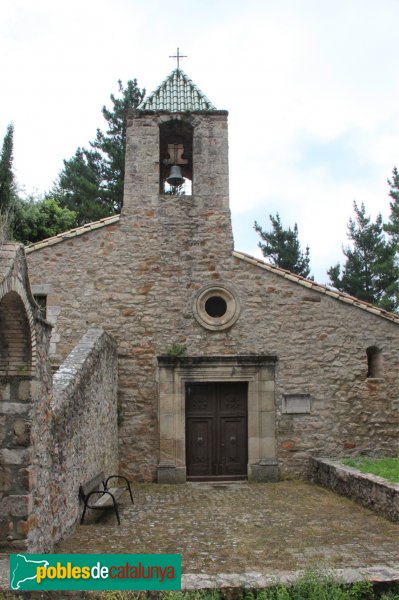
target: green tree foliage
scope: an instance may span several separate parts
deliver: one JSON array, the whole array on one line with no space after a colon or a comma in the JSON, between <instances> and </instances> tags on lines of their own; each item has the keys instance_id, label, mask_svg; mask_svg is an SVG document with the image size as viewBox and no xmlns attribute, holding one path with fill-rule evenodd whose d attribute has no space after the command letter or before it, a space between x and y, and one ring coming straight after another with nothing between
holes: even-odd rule
<instances>
[{"instance_id":1,"label":"green tree foliage","mask_svg":"<svg viewBox=\"0 0 399 600\"><path fill-rule=\"evenodd\" d=\"M4 138L0 156L0 242L10 238L12 234L12 228L14 217L15 204L17 197L16 185L13 170L13 140L14 128L13 124L9 124Z\"/></svg>"},{"instance_id":2,"label":"green tree foliage","mask_svg":"<svg viewBox=\"0 0 399 600\"><path fill-rule=\"evenodd\" d=\"M12 169L13 157L13 140L14 128L13 124L9 124L3 142L0 158L0 210L3 214L8 210L12 208L16 195L16 189L13 171Z\"/></svg>"},{"instance_id":3,"label":"green tree foliage","mask_svg":"<svg viewBox=\"0 0 399 600\"><path fill-rule=\"evenodd\" d=\"M390 203L391 212L390 217L388 223L384 225L384 230L388 233L391 238L393 244L395 244L397 256L399 253L399 173L396 167L393 170L392 178L390 181L388 178L388 183L390 187L389 195L392 200Z\"/></svg>"},{"instance_id":4,"label":"green tree foliage","mask_svg":"<svg viewBox=\"0 0 399 600\"><path fill-rule=\"evenodd\" d=\"M139 90L136 79L127 82L126 88L118 81L120 97L111 94L112 108L103 107L102 114L107 123L107 128L105 133L98 128L95 140L90 143L90 149L78 148L74 156L68 160L64 160L64 167L60 174L53 190L49 193L49 197L53 197L60 205L76 212L78 226L120 212L122 207L125 168L126 128L128 110L137 107L144 97L145 90Z\"/></svg>"},{"instance_id":5,"label":"green tree foliage","mask_svg":"<svg viewBox=\"0 0 399 600\"><path fill-rule=\"evenodd\" d=\"M112 205L116 213L121 211L123 199L123 190L125 169L126 131L127 121L127 117L129 109L136 108L142 101L145 94L145 90L140 90L137 86L137 79L127 81L126 89L123 86L121 80L118 81L119 91L122 96L118 98L111 94L110 98L113 104L112 110L107 109L104 105L102 112L103 116L109 126L105 134L99 129L97 129L96 140L90 145L99 151L105 157L102 163L103 173L103 178L107 185L104 189L107 202Z\"/></svg>"},{"instance_id":6,"label":"green tree foliage","mask_svg":"<svg viewBox=\"0 0 399 600\"><path fill-rule=\"evenodd\" d=\"M101 157L99 153L89 150L78 148L74 156L68 160L64 160L64 168L59 175L55 189L46 196L50 198L52 194L60 206L67 208L76 214L76 226L82 225L88 222L95 221L114 213L112 205L108 205L102 196L102 176Z\"/></svg>"},{"instance_id":7,"label":"green tree foliage","mask_svg":"<svg viewBox=\"0 0 399 600\"><path fill-rule=\"evenodd\" d=\"M260 225L255 221L254 228L260 236L262 240L258 244L262 251L263 255L275 265L282 268L305 277L309 277L310 273L310 264L309 247L304 251L301 249L298 237L298 227L295 222L294 228L284 229L278 212L275 217L273 215L269 215L272 226L272 231L264 231Z\"/></svg>"},{"instance_id":8,"label":"green tree foliage","mask_svg":"<svg viewBox=\"0 0 399 600\"><path fill-rule=\"evenodd\" d=\"M394 262L394 254L392 244L388 243L384 236L382 218L380 213L374 223L367 214L363 202L359 208L354 201L355 219L350 218L348 225L348 235L351 245L343 249L346 260L341 272L341 265L337 264L329 269L327 273L333 286L339 290L347 293L360 299L379 306L388 310L395 310L398 306L395 289L397 285L397 275Z\"/></svg>"},{"instance_id":9,"label":"green tree foliage","mask_svg":"<svg viewBox=\"0 0 399 600\"><path fill-rule=\"evenodd\" d=\"M388 234L394 257L394 284L392 284L390 289L393 300L393 308L398 311L399 307L399 173L396 167L394 167L391 180L388 179L388 183L390 187L389 195L391 198L390 207L391 211L388 223L384 224L384 231Z\"/></svg>"},{"instance_id":10,"label":"green tree foliage","mask_svg":"<svg viewBox=\"0 0 399 600\"><path fill-rule=\"evenodd\" d=\"M47 198L40 200L31 199L25 200L17 199L15 206L15 216L13 228L13 238L25 244L37 242L72 228L75 224L76 220L76 214L72 211L66 208L60 207L54 199Z\"/></svg>"}]
</instances>

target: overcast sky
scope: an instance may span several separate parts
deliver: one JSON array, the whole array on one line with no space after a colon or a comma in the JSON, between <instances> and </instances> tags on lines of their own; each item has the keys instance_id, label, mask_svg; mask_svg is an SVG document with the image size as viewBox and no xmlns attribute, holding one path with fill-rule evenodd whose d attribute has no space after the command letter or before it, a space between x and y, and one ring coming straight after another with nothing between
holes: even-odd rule
<instances>
[{"instance_id":1,"label":"overcast sky","mask_svg":"<svg viewBox=\"0 0 399 600\"><path fill-rule=\"evenodd\" d=\"M0 0L0 139L4 136L8 122L14 122L14 166L18 183L27 193L48 191L61 168L63 159L72 156L78 146L87 146L103 123L101 108L117 90L117 80L136 79L150 93L176 65L170 57L178 47L187 57L180 65L218 109L229 110L230 152L230 193L236 249L258 255L258 237L252 228L255 219L268 228L268 214L279 212L285 226L298 224L302 246L310 245L312 270L318 282L327 283L326 268L342 260L341 247L346 241L346 224L353 211L353 200L364 203L371 214L389 215L388 178L399 161L399 90L398 45L399 0L188 0L176 3L147 0Z\"/></svg>"}]
</instances>

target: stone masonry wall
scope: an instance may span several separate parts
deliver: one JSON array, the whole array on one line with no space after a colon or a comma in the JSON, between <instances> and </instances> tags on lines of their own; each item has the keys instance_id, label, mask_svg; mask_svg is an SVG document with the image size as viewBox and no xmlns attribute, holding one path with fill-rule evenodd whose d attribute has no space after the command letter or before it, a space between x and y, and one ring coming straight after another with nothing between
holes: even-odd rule
<instances>
[{"instance_id":1,"label":"stone masonry wall","mask_svg":"<svg viewBox=\"0 0 399 600\"><path fill-rule=\"evenodd\" d=\"M30 463L24 472L31 494L31 502L22 506L22 498L15 506L24 512L25 521L19 526L26 535L26 546L30 552L50 552L57 541L70 533L80 517L82 509L78 497L79 485L103 470L108 473L118 473L117 420L117 359L114 341L103 330L88 330L53 377L52 394L36 398L30 418L31 442ZM39 365L46 363L39 360ZM44 385L39 381L38 386Z\"/></svg>"},{"instance_id":2,"label":"stone masonry wall","mask_svg":"<svg viewBox=\"0 0 399 600\"><path fill-rule=\"evenodd\" d=\"M278 356L276 372L277 456L283 475L305 474L308 454L338 456L369 448L391 454L398 452L399 327L394 323L356 307L300 286L280 276L231 256L219 263L216 249L206 254L196 253L198 240L184 216L189 204L183 199L159 199L159 207L141 225L106 228L58 245L56 250L50 247L29 255L30 267L36 282L43 281L42 272L60 296L65 289L59 324L62 329L60 351L65 354L74 346L84 326L104 327L116 338L119 352L119 396L122 407L122 424L120 429L121 463L125 472L139 479L153 480L158 459L158 398L156 357L163 354L173 342L185 344L188 356L264 354ZM194 295L204 285L222 282L234 288L240 301L241 313L233 328L224 331L206 331L193 316ZM368 380L366 348L374 345L382 349L384 375L378 380ZM284 414L284 397L290 394L308 394L312 408L309 414ZM164 211L181 226L174 237L175 255L167 231L161 227ZM156 243L138 239L141 227L146 233L143 239L148 239L151 227L158 228ZM85 260L86 253L92 257L89 264Z\"/></svg>"},{"instance_id":3,"label":"stone masonry wall","mask_svg":"<svg viewBox=\"0 0 399 600\"><path fill-rule=\"evenodd\" d=\"M51 523L52 515L50 488L54 472L54 441L51 436L52 413L51 409L52 393L52 376L49 358L49 350L51 327L39 317L37 324L37 379L31 383L31 410L27 424L27 428L30 432L30 447L29 464L23 472L28 488L31 492L32 502L26 508L23 530L26 535L26 547L29 552L46 552L52 549L53 528Z\"/></svg>"},{"instance_id":4,"label":"stone masonry wall","mask_svg":"<svg viewBox=\"0 0 399 600\"><path fill-rule=\"evenodd\" d=\"M45 448L51 448L49 437L49 409L51 398L51 372L48 354L51 327L40 317L30 291L24 252L20 245L8 243L0 248L0 353L2 357L0 371L0 548L15 551L27 548L27 538L32 531L45 525L49 512L48 496L42 494L42 486L46 479L48 458L39 454L37 440Z\"/></svg>"},{"instance_id":5,"label":"stone masonry wall","mask_svg":"<svg viewBox=\"0 0 399 600\"><path fill-rule=\"evenodd\" d=\"M122 410L119 434L121 465L124 472L140 480L154 480L159 456L159 398L157 357L164 354L173 343L184 344L191 357L252 355L277 356L275 381L276 445L264 459L277 457L283 476L305 475L308 454L337 456L368 449L393 454L398 451L399 401L399 327L397 323L294 282L281 273L273 272L233 254L230 215L228 204L227 113L184 115L194 127L193 160L193 196L159 195L159 124L172 116L146 113L133 116L128 129L124 207L120 220L79 236L29 252L28 259L33 283L50 285L59 309L57 328L60 338L57 348L58 357L65 357L87 327L102 327L116 338L119 358L119 399ZM205 328L195 318L193 307L199 292L208 285L221 285L232 290L241 308L238 319L230 329L215 332ZM377 346L382 352L383 374L377 379L368 379L366 348ZM292 398L304 398L310 410L287 412L287 403Z\"/></svg>"},{"instance_id":6,"label":"stone masonry wall","mask_svg":"<svg viewBox=\"0 0 399 600\"><path fill-rule=\"evenodd\" d=\"M393 521L399 521L399 484L391 483L381 477L368 473L363 473L358 470L330 460L321 458L310 458L309 475L312 482L317 483L339 494L344 495L369 508L381 515L382 514Z\"/></svg>"},{"instance_id":7,"label":"stone masonry wall","mask_svg":"<svg viewBox=\"0 0 399 600\"><path fill-rule=\"evenodd\" d=\"M52 519L52 540L55 542L69 533L81 516L82 506L78 499L79 485L89 480L101 471L110 474L118 474L117 391L117 359L115 343L110 336L100 329L91 329L82 338L63 363L53 378L53 392L51 436L54 446L54 455L49 484Z\"/></svg>"},{"instance_id":8,"label":"stone masonry wall","mask_svg":"<svg viewBox=\"0 0 399 600\"><path fill-rule=\"evenodd\" d=\"M52 550L53 544L71 529L80 516L78 486L102 470L118 474L117 389L117 359L115 343L109 335L98 329L88 331L54 377L54 387L49 358L51 325L42 318L31 294L24 253L21 245L8 244L0 250L0 379L0 549L14 551L47 552Z\"/></svg>"}]
</instances>

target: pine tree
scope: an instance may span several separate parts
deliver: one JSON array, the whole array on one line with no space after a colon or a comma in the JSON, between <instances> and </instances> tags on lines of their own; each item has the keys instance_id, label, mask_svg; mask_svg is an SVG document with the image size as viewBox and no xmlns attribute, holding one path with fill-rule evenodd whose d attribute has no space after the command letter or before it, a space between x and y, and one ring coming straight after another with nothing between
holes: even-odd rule
<instances>
[{"instance_id":1,"label":"pine tree","mask_svg":"<svg viewBox=\"0 0 399 600\"><path fill-rule=\"evenodd\" d=\"M392 175L392 180L388 179L388 183L390 187L389 195L392 200L390 203L391 212L390 217L388 223L384 225L384 229L390 236L392 241L396 246L396 252L399 253L399 173L396 167L394 167Z\"/></svg>"},{"instance_id":2,"label":"pine tree","mask_svg":"<svg viewBox=\"0 0 399 600\"><path fill-rule=\"evenodd\" d=\"M59 176L56 188L45 196L48 198L54 197L59 205L72 211L76 214L76 226L82 225L88 222L95 221L107 216L114 214L113 206L108 204L102 197L102 172L101 157L99 153L82 148L78 148L74 156L70 159L64 161L64 168Z\"/></svg>"},{"instance_id":3,"label":"pine tree","mask_svg":"<svg viewBox=\"0 0 399 600\"><path fill-rule=\"evenodd\" d=\"M398 306L395 297L395 279L394 256L392 245L387 242L384 236L382 218L379 213L374 223L367 214L363 202L359 208L354 201L355 219L350 218L348 225L348 238L353 244L343 249L346 260L341 272L341 266L338 264L330 268L327 273L333 286L339 290L347 293L360 299L379 306L388 310L393 310Z\"/></svg>"},{"instance_id":4,"label":"pine tree","mask_svg":"<svg viewBox=\"0 0 399 600\"><path fill-rule=\"evenodd\" d=\"M15 204L17 196L16 185L12 168L13 164L13 140L14 128L13 124L9 124L3 142L0 158L0 240L1 242L11 237L14 214Z\"/></svg>"},{"instance_id":5,"label":"pine tree","mask_svg":"<svg viewBox=\"0 0 399 600\"><path fill-rule=\"evenodd\" d=\"M125 167L126 134L127 116L129 109L137 107L144 98L145 90L140 90L137 86L137 79L127 81L127 88L123 88L122 80L118 80L119 91L123 96L117 99L112 93L110 97L113 104L112 111L103 106L102 113L108 124L108 128L105 134L98 128L96 138L90 145L100 152L103 158L101 163L103 180L102 197L105 202L113 207L113 212L120 212L123 202L123 194Z\"/></svg>"},{"instance_id":6,"label":"pine tree","mask_svg":"<svg viewBox=\"0 0 399 600\"><path fill-rule=\"evenodd\" d=\"M394 257L394 263L393 267L394 271L394 282L390 288L391 297L393 298L394 309L399 310L399 173L396 167L394 167L392 175L392 180L387 179L390 187L389 195L391 198L390 207L391 211L388 223L384 224L384 231L388 234Z\"/></svg>"},{"instance_id":7,"label":"pine tree","mask_svg":"<svg viewBox=\"0 0 399 600\"><path fill-rule=\"evenodd\" d=\"M275 265L282 268L305 277L309 277L310 273L310 264L309 247L307 247L303 253L298 238L299 233L297 224L295 223L293 230L289 227L287 230L283 228L278 212L275 217L272 215L268 215L272 224L272 231L264 231L260 225L255 221L254 227L262 239L258 244L262 251L263 255Z\"/></svg>"},{"instance_id":8,"label":"pine tree","mask_svg":"<svg viewBox=\"0 0 399 600\"><path fill-rule=\"evenodd\" d=\"M76 212L78 226L120 212L122 207L125 166L126 128L128 109L137 107L143 99L145 91L138 88L136 80L130 80L124 89L122 82L118 82L121 97L111 96L112 108L103 107L102 113L107 123L107 129L105 133L98 128L95 140L90 143L91 149L78 148L74 156L68 160L64 160L64 167L60 174L53 190L47 196L51 198L55 198L60 205Z\"/></svg>"},{"instance_id":9,"label":"pine tree","mask_svg":"<svg viewBox=\"0 0 399 600\"><path fill-rule=\"evenodd\" d=\"M2 214L11 209L16 195L16 189L13 171L12 169L13 161L13 140L14 128L13 124L9 124L4 139L0 157L0 210Z\"/></svg>"}]
</instances>

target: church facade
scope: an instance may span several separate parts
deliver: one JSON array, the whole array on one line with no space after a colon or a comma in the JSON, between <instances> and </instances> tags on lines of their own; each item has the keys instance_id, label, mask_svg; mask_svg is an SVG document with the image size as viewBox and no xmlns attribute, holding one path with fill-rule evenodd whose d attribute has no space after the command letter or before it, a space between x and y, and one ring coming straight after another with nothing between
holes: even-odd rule
<instances>
[{"instance_id":1,"label":"church facade","mask_svg":"<svg viewBox=\"0 0 399 600\"><path fill-rule=\"evenodd\" d=\"M53 325L51 351L54 364L60 364L90 326L103 328L115 338L118 350L119 400L119 450L121 471L138 480L181 483L187 480L226 479L275 480L279 477L305 475L309 455L336 457L360 452L394 454L399 451L399 317L234 250L229 204L227 111L217 110L181 69L175 69L148 99L129 116L127 136L124 203L122 213L48 239L26 249L33 294L47 305L47 318Z\"/></svg>"}]
</instances>

